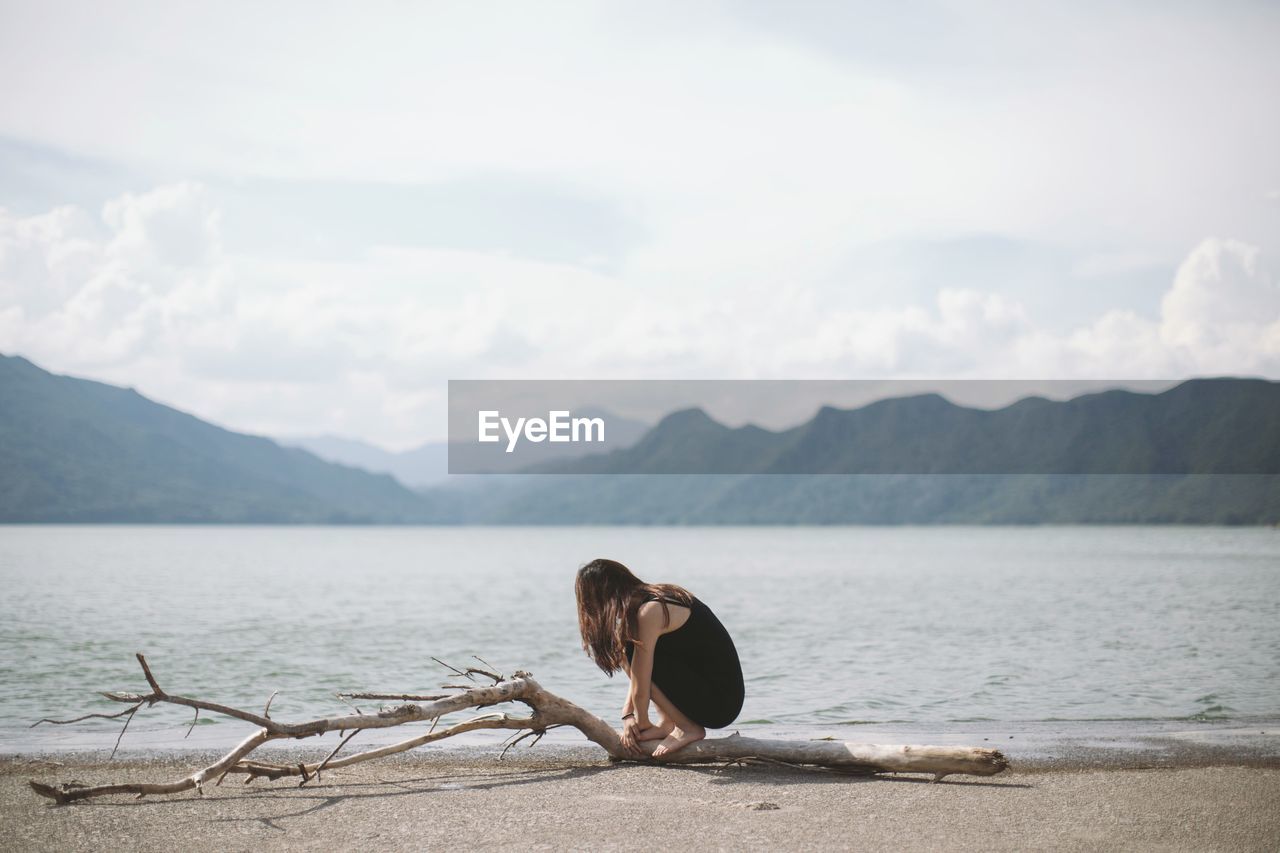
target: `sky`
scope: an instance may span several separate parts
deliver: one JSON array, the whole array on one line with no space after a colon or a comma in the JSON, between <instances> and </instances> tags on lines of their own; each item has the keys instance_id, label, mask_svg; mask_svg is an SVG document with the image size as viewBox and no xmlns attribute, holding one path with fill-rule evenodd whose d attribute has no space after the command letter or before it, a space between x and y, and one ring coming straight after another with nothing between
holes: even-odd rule
<instances>
[{"instance_id":1,"label":"sky","mask_svg":"<svg viewBox=\"0 0 1280 853\"><path fill-rule=\"evenodd\" d=\"M447 379L883 379L1168 379L1222 374L1280 377L1280 4L1257 2L835 2L107 4L0 1L0 353L23 355L48 369L120 384L229 428L275 436L340 435L398 450L445 436Z\"/></svg>"}]
</instances>

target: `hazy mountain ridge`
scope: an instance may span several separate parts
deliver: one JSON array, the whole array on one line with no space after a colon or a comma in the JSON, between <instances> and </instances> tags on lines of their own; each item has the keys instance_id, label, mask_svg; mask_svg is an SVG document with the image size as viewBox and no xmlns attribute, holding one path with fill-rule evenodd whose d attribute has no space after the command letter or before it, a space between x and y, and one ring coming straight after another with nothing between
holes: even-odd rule
<instances>
[{"instance_id":1,"label":"hazy mountain ridge","mask_svg":"<svg viewBox=\"0 0 1280 853\"><path fill-rule=\"evenodd\" d=\"M390 451L367 442L330 435L278 438L279 444L304 449L325 460L375 473L387 473L409 488L421 491L454 482L463 475L449 475L451 449L448 442L428 442L404 451ZM460 444L452 447L454 470L494 473L512 473L524 466L523 455L512 457L501 452L501 446L494 447ZM608 438L602 449L630 447L650 430L650 425L639 420L621 417L602 409L587 407L574 410L575 416L604 418L609 425ZM581 445L546 443L535 448L539 455L548 461L542 464L556 464L586 455Z\"/></svg>"},{"instance_id":2,"label":"hazy mountain ridge","mask_svg":"<svg viewBox=\"0 0 1280 853\"><path fill-rule=\"evenodd\" d=\"M448 479L448 446L446 442L430 442L402 451L391 451L366 442L330 435L276 438L281 445L303 449L326 461L375 473L388 474L405 486L415 490L439 485Z\"/></svg>"}]
</instances>

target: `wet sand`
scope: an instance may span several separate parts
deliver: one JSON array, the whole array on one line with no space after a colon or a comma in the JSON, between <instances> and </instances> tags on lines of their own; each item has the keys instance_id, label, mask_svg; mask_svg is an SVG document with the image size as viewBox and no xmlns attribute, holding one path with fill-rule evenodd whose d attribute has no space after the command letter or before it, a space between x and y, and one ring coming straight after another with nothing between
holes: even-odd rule
<instances>
[{"instance_id":1,"label":"wet sand","mask_svg":"<svg viewBox=\"0 0 1280 853\"><path fill-rule=\"evenodd\" d=\"M26 780L86 782L178 778L201 764L193 755L104 762L101 757L11 758L0 760L3 848L19 850L435 849L439 847L600 850L666 846L693 849L826 849L1073 850L1128 849L1273 850L1280 848L1280 764L1269 758L1224 759L1218 754L1152 768L1135 752L1127 765L1090 766L1088 759L1026 767L991 778L953 777L937 785L915 776L857 777L775 766L675 767L611 764L590 748L539 748L515 751L502 761L492 752L423 752L333 771L299 789L297 780L244 784L234 779L198 798L192 793L138 800L121 794L59 807L33 793Z\"/></svg>"}]
</instances>

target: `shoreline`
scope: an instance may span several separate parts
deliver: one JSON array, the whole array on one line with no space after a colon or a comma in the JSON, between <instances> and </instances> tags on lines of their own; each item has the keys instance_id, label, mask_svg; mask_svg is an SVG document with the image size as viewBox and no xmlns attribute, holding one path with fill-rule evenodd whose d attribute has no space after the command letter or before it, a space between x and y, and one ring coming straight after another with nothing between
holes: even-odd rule
<instances>
[{"instance_id":1,"label":"shoreline","mask_svg":"<svg viewBox=\"0 0 1280 853\"><path fill-rule=\"evenodd\" d=\"M670 766L610 762L594 747L547 748L516 748L504 759L469 748L422 750L333 771L301 788L295 780L207 786L204 795L137 798L119 794L59 807L27 788L27 779L95 784L112 780L178 778L194 770L196 753L147 759L63 755L57 763L37 757L0 758L0 812L7 849L86 850L366 849L409 850L454 846L531 849L634 849L642 834L646 846L679 846L686 849L923 849L982 850L1140 848L1268 850L1280 839L1280 762L1251 766L1208 755L1198 767L1020 767L992 777L955 776L936 784L919 775L855 776L778 766Z\"/></svg>"}]
</instances>

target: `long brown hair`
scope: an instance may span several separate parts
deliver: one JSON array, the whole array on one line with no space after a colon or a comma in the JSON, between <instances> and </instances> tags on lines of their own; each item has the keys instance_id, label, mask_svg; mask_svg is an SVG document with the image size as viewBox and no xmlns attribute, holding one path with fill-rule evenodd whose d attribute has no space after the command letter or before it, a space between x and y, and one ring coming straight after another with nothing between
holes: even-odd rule
<instances>
[{"instance_id":1,"label":"long brown hair","mask_svg":"<svg viewBox=\"0 0 1280 853\"><path fill-rule=\"evenodd\" d=\"M671 623L667 600L687 606L692 606L693 596L682 587L670 584L649 584L640 580L624 565L614 560L598 558L581 567L578 572L575 585L580 629L584 648L595 663L608 675L622 669L626 662L625 645L636 642L638 610L648 595L656 596L663 609L664 627Z\"/></svg>"}]
</instances>

